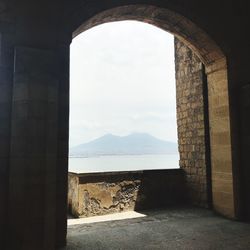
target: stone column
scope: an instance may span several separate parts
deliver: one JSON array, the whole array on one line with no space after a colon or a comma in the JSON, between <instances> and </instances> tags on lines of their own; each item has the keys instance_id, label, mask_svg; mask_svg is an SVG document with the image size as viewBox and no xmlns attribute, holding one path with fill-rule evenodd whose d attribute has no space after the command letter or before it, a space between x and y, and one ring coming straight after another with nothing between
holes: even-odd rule
<instances>
[{"instance_id":1,"label":"stone column","mask_svg":"<svg viewBox=\"0 0 250 250\"><path fill-rule=\"evenodd\" d=\"M206 68L208 83L209 118L210 130L211 161L212 171L211 170L212 181L212 190L213 206L216 211L228 217L235 218L235 204L233 175L232 162L232 153L231 136L230 117L229 100L227 67L225 58L222 58Z\"/></svg>"},{"instance_id":2,"label":"stone column","mask_svg":"<svg viewBox=\"0 0 250 250\"><path fill-rule=\"evenodd\" d=\"M53 249L57 245L56 238L61 239L60 242L65 242L66 222L66 196L65 185L67 188L67 180L65 175L67 171L68 111L68 49L61 50L49 49L38 49L23 47L15 47L15 65L13 85L10 159L9 190L9 237L8 241L11 249Z\"/></svg>"}]
</instances>

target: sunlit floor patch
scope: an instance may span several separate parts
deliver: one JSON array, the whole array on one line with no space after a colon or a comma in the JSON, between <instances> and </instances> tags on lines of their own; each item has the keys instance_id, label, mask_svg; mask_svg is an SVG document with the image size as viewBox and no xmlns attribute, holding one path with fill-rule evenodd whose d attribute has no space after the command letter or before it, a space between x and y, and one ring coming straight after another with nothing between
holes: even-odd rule
<instances>
[{"instance_id":1,"label":"sunlit floor patch","mask_svg":"<svg viewBox=\"0 0 250 250\"><path fill-rule=\"evenodd\" d=\"M101 222L109 221L122 220L137 218L144 217L147 215L133 211L129 211L127 212L118 213L112 214L99 216L89 217L88 218L68 219L68 226L74 225L85 224Z\"/></svg>"}]
</instances>

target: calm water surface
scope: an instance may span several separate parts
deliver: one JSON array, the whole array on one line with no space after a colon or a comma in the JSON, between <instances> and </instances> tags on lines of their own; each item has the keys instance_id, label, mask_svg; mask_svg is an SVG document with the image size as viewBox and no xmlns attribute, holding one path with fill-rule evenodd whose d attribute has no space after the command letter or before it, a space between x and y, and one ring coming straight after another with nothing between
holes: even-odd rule
<instances>
[{"instance_id":1,"label":"calm water surface","mask_svg":"<svg viewBox=\"0 0 250 250\"><path fill-rule=\"evenodd\" d=\"M133 155L111 156L104 156L85 158L69 158L69 172L82 173L100 172L121 171L149 170L154 169L174 169L179 168L179 155L177 154L175 155Z\"/></svg>"}]
</instances>

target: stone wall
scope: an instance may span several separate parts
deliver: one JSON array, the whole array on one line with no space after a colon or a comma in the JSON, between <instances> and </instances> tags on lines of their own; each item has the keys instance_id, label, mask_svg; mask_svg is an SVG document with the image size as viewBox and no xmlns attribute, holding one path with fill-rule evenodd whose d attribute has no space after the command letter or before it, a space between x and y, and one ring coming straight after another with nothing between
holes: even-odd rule
<instances>
[{"instance_id":1,"label":"stone wall","mask_svg":"<svg viewBox=\"0 0 250 250\"><path fill-rule=\"evenodd\" d=\"M133 210L140 210L163 207L167 205L182 204L186 202L185 195L184 176L182 170L156 170L154 171L119 172L105 173L77 174L69 173L68 205L69 211L74 217L84 217L107 214Z\"/></svg>"},{"instance_id":2,"label":"stone wall","mask_svg":"<svg viewBox=\"0 0 250 250\"><path fill-rule=\"evenodd\" d=\"M204 85L205 77L203 65L199 59L190 49L177 39L175 39L175 53L176 75L176 87L177 109L178 138L180 157L180 167L186 172L186 180L188 188L188 195L191 202L196 205L207 206L208 202L207 171L209 167L207 164L208 162L206 158L206 132L204 110ZM207 150L209 150L208 144L207 146Z\"/></svg>"}]
</instances>

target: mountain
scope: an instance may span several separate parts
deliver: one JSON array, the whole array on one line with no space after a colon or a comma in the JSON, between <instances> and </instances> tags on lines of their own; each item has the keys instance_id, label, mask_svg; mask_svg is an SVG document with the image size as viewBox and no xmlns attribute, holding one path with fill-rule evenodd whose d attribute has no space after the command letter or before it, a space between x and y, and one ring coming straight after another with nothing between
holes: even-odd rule
<instances>
[{"instance_id":1,"label":"mountain","mask_svg":"<svg viewBox=\"0 0 250 250\"><path fill-rule=\"evenodd\" d=\"M87 143L81 144L70 149L70 157L84 157L100 155L131 155L154 154L174 154L178 153L178 147L176 143L166 141L158 139L148 134L144 133L134 133L127 136L116 136L111 134L107 134L99 138L94 140Z\"/></svg>"}]
</instances>

